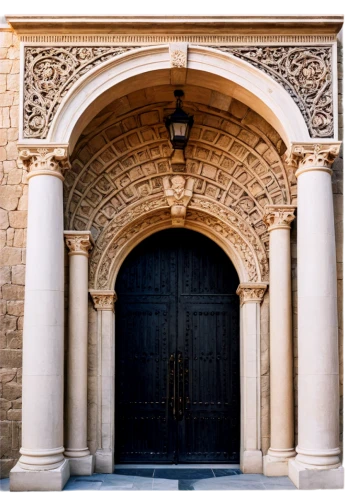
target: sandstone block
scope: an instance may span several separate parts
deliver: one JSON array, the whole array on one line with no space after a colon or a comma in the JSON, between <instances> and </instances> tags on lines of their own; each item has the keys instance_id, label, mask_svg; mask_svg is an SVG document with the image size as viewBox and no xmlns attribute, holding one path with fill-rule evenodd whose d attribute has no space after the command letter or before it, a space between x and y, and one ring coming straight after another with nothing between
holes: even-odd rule
<instances>
[{"instance_id":1,"label":"sandstone block","mask_svg":"<svg viewBox=\"0 0 358 500\"><path fill-rule=\"evenodd\" d=\"M8 173L12 170L17 168L17 164L16 161L12 160L8 161L7 160L3 162L4 169L4 173Z\"/></svg>"},{"instance_id":2,"label":"sandstone block","mask_svg":"<svg viewBox=\"0 0 358 500\"><path fill-rule=\"evenodd\" d=\"M7 229L9 226L8 212L6 210L2 209L0 209L0 229Z\"/></svg>"},{"instance_id":3,"label":"sandstone block","mask_svg":"<svg viewBox=\"0 0 358 500\"><path fill-rule=\"evenodd\" d=\"M7 311L8 315L13 316L23 316L24 312L24 302L22 301L8 301L7 304Z\"/></svg>"},{"instance_id":4,"label":"sandstone block","mask_svg":"<svg viewBox=\"0 0 358 500\"><path fill-rule=\"evenodd\" d=\"M7 236L7 245L8 247L12 247L13 246L13 242L15 231L12 227L9 227L6 232Z\"/></svg>"},{"instance_id":5,"label":"sandstone block","mask_svg":"<svg viewBox=\"0 0 358 500\"><path fill-rule=\"evenodd\" d=\"M16 228L13 242L13 246L16 247L20 247L20 248L24 246L24 229L17 229Z\"/></svg>"},{"instance_id":6,"label":"sandstone block","mask_svg":"<svg viewBox=\"0 0 358 500\"><path fill-rule=\"evenodd\" d=\"M23 300L24 298L24 286L19 285L7 284L2 287L3 295L3 299L8 300Z\"/></svg>"},{"instance_id":7,"label":"sandstone block","mask_svg":"<svg viewBox=\"0 0 358 500\"><path fill-rule=\"evenodd\" d=\"M1 74L0 77L0 94L2 94L6 92L6 76L5 74Z\"/></svg>"},{"instance_id":8,"label":"sandstone block","mask_svg":"<svg viewBox=\"0 0 358 500\"><path fill-rule=\"evenodd\" d=\"M0 147L0 161L2 161L6 160L6 151L5 147Z\"/></svg>"},{"instance_id":9,"label":"sandstone block","mask_svg":"<svg viewBox=\"0 0 358 500\"><path fill-rule=\"evenodd\" d=\"M19 75L18 73L16 74L11 74L7 75L7 90L10 91L17 92L19 89Z\"/></svg>"},{"instance_id":10,"label":"sandstone block","mask_svg":"<svg viewBox=\"0 0 358 500\"><path fill-rule=\"evenodd\" d=\"M9 142L6 147L7 160L16 160L18 157L18 153L16 143L15 141L11 141L13 142ZM10 113L11 115L11 112Z\"/></svg>"},{"instance_id":11,"label":"sandstone block","mask_svg":"<svg viewBox=\"0 0 358 500\"><path fill-rule=\"evenodd\" d=\"M19 72L20 67L19 62L19 60L14 60L12 61L11 72L13 74L18 74Z\"/></svg>"},{"instance_id":12,"label":"sandstone block","mask_svg":"<svg viewBox=\"0 0 358 500\"><path fill-rule=\"evenodd\" d=\"M18 205L18 210L27 210L28 206L28 196L29 195L25 194L20 198Z\"/></svg>"},{"instance_id":13,"label":"sandstone block","mask_svg":"<svg viewBox=\"0 0 358 500\"><path fill-rule=\"evenodd\" d=\"M7 304L5 300L1 299L0 300L0 313L1 315L5 315L6 313L7 308Z\"/></svg>"},{"instance_id":14,"label":"sandstone block","mask_svg":"<svg viewBox=\"0 0 358 500\"><path fill-rule=\"evenodd\" d=\"M22 182L23 170L21 169L14 169L9 172L7 182L8 185L17 185L21 183Z\"/></svg>"},{"instance_id":15,"label":"sandstone block","mask_svg":"<svg viewBox=\"0 0 358 500\"><path fill-rule=\"evenodd\" d=\"M21 417L22 411L21 409L9 409L7 413L8 420L13 421L21 421Z\"/></svg>"},{"instance_id":16,"label":"sandstone block","mask_svg":"<svg viewBox=\"0 0 358 500\"><path fill-rule=\"evenodd\" d=\"M5 436L10 436L11 434L11 423L9 422L0 422L0 435Z\"/></svg>"},{"instance_id":17,"label":"sandstone block","mask_svg":"<svg viewBox=\"0 0 358 500\"><path fill-rule=\"evenodd\" d=\"M2 47L9 48L12 44L12 33L10 32L0 32L0 46Z\"/></svg>"},{"instance_id":18,"label":"sandstone block","mask_svg":"<svg viewBox=\"0 0 358 500\"><path fill-rule=\"evenodd\" d=\"M16 130L19 126L19 110L18 106L14 105L13 104L10 110L10 115L11 127L16 128Z\"/></svg>"},{"instance_id":19,"label":"sandstone block","mask_svg":"<svg viewBox=\"0 0 358 500\"><path fill-rule=\"evenodd\" d=\"M11 275L12 283L15 285L24 285L25 283L25 266L14 266L11 271Z\"/></svg>"},{"instance_id":20,"label":"sandstone block","mask_svg":"<svg viewBox=\"0 0 358 500\"><path fill-rule=\"evenodd\" d=\"M1 459L0 478L0 479L9 477L10 470L16 465L17 459Z\"/></svg>"},{"instance_id":21,"label":"sandstone block","mask_svg":"<svg viewBox=\"0 0 358 500\"><path fill-rule=\"evenodd\" d=\"M17 326L18 330L22 330L21 331L23 330L24 316L22 316L18 318L18 322Z\"/></svg>"},{"instance_id":22,"label":"sandstone block","mask_svg":"<svg viewBox=\"0 0 358 500\"><path fill-rule=\"evenodd\" d=\"M0 398L0 408L7 411L8 410L12 407L12 403L6 399L2 398Z\"/></svg>"},{"instance_id":23,"label":"sandstone block","mask_svg":"<svg viewBox=\"0 0 358 500\"><path fill-rule=\"evenodd\" d=\"M0 129L0 146L4 146L6 145L8 141L7 130L5 129Z\"/></svg>"},{"instance_id":24,"label":"sandstone block","mask_svg":"<svg viewBox=\"0 0 358 500\"><path fill-rule=\"evenodd\" d=\"M10 116L9 107L0 107L0 128L9 128L10 126ZM1 101L1 97L5 95L6 94L1 94L3 95L0 95L0 104L1 106L1 102L6 102L3 98ZM7 100L11 103L6 106L10 106L12 102L12 98Z\"/></svg>"},{"instance_id":25,"label":"sandstone block","mask_svg":"<svg viewBox=\"0 0 358 500\"><path fill-rule=\"evenodd\" d=\"M14 59L19 59L19 50L17 46L10 46L12 47L8 48L7 55L7 59L13 60Z\"/></svg>"},{"instance_id":26,"label":"sandstone block","mask_svg":"<svg viewBox=\"0 0 358 500\"><path fill-rule=\"evenodd\" d=\"M6 336L7 344L7 348L12 349L22 349L22 332L15 332L11 333L8 333Z\"/></svg>"},{"instance_id":27,"label":"sandstone block","mask_svg":"<svg viewBox=\"0 0 358 500\"><path fill-rule=\"evenodd\" d=\"M6 245L6 231L4 230L0 230L0 249L4 248ZM1 256L0 258L1 260Z\"/></svg>"},{"instance_id":28,"label":"sandstone block","mask_svg":"<svg viewBox=\"0 0 358 500\"><path fill-rule=\"evenodd\" d=\"M7 131L8 140L11 141L17 141L19 137L19 135L18 128L14 128L9 128Z\"/></svg>"},{"instance_id":29,"label":"sandstone block","mask_svg":"<svg viewBox=\"0 0 358 500\"><path fill-rule=\"evenodd\" d=\"M22 409L22 398L18 398L18 399L12 402L12 405L13 409Z\"/></svg>"},{"instance_id":30,"label":"sandstone block","mask_svg":"<svg viewBox=\"0 0 358 500\"><path fill-rule=\"evenodd\" d=\"M13 212L9 212L9 219L10 225L12 228L16 228L18 229L27 227L27 211L11 211Z\"/></svg>"},{"instance_id":31,"label":"sandstone block","mask_svg":"<svg viewBox=\"0 0 358 500\"><path fill-rule=\"evenodd\" d=\"M16 330L16 328L17 318L13 316L9 315L5 315L0 318L0 327L1 331L6 333L9 332Z\"/></svg>"},{"instance_id":32,"label":"sandstone block","mask_svg":"<svg viewBox=\"0 0 358 500\"><path fill-rule=\"evenodd\" d=\"M19 199L22 195L22 187L18 185L17 186L13 185L4 185L0 187L0 208L8 210L15 210L17 207Z\"/></svg>"},{"instance_id":33,"label":"sandstone block","mask_svg":"<svg viewBox=\"0 0 358 500\"><path fill-rule=\"evenodd\" d=\"M4 384L10 382L16 378L17 374L17 369L15 368L0 368L0 382Z\"/></svg>"},{"instance_id":34,"label":"sandstone block","mask_svg":"<svg viewBox=\"0 0 358 500\"><path fill-rule=\"evenodd\" d=\"M0 266L9 266L21 264L21 259L22 253L21 255L22 250L18 248L6 247L1 249L0 254Z\"/></svg>"},{"instance_id":35,"label":"sandstone block","mask_svg":"<svg viewBox=\"0 0 358 500\"><path fill-rule=\"evenodd\" d=\"M8 107L13 105L13 95L10 93L5 93L0 95L0 106L3 107ZM1 65L1 60L0 63ZM11 66L11 61L10 64Z\"/></svg>"},{"instance_id":36,"label":"sandstone block","mask_svg":"<svg viewBox=\"0 0 358 500\"><path fill-rule=\"evenodd\" d=\"M12 61L7 61L9 60L5 59L1 61L0 62L0 73L10 73L12 66Z\"/></svg>"},{"instance_id":37,"label":"sandstone block","mask_svg":"<svg viewBox=\"0 0 358 500\"><path fill-rule=\"evenodd\" d=\"M7 401L12 401L17 399L21 397L22 392L22 388L21 385L13 382L4 385L3 388L3 398L9 400Z\"/></svg>"}]
</instances>

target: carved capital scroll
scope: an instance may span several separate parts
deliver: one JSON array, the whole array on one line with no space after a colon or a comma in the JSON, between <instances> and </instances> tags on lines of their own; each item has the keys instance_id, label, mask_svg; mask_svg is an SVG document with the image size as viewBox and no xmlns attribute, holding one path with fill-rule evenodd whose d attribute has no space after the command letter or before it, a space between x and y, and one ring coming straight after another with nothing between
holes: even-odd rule
<instances>
[{"instance_id":1,"label":"carved capital scroll","mask_svg":"<svg viewBox=\"0 0 358 500\"><path fill-rule=\"evenodd\" d=\"M19 155L19 159L28 172L28 179L36 175L52 175L58 177L63 180L63 174L65 170L70 168L70 164L68 160L68 145L46 145L46 147L19 145L18 146Z\"/></svg>"},{"instance_id":2,"label":"carved capital scroll","mask_svg":"<svg viewBox=\"0 0 358 500\"><path fill-rule=\"evenodd\" d=\"M240 306L248 302L261 303L263 299L268 283L241 283L237 289L236 293L240 298Z\"/></svg>"},{"instance_id":3,"label":"carved capital scroll","mask_svg":"<svg viewBox=\"0 0 358 500\"><path fill-rule=\"evenodd\" d=\"M186 214L186 209L192 197L195 179L191 178L186 179L182 176L176 175L177 176L163 178L164 193L171 209L172 222L173 226L184 226Z\"/></svg>"},{"instance_id":4,"label":"carved capital scroll","mask_svg":"<svg viewBox=\"0 0 358 500\"><path fill-rule=\"evenodd\" d=\"M263 220L267 227L269 232L275 229L290 229L291 223L295 217L294 212L297 207L290 205L265 205L264 211Z\"/></svg>"},{"instance_id":5,"label":"carved capital scroll","mask_svg":"<svg viewBox=\"0 0 358 500\"><path fill-rule=\"evenodd\" d=\"M76 255L83 255L88 257L89 253L92 249L94 244L92 236L90 231L64 231L65 241L69 251L69 256Z\"/></svg>"},{"instance_id":6,"label":"carved capital scroll","mask_svg":"<svg viewBox=\"0 0 358 500\"><path fill-rule=\"evenodd\" d=\"M114 290L88 290L91 296L96 310L105 310L114 311L114 305L117 299L117 296Z\"/></svg>"},{"instance_id":7,"label":"carved capital scroll","mask_svg":"<svg viewBox=\"0 0 358 500\"><path fill-rule=\"evenodd\" d=\"M331 166L335 159L339 153L341 142L333 142L329 143L293 143L290 149L286 155L286 163L291 166L295 166L298 170L296 172L296 177L305 172L313 170L323 170L331 173Z\"/></svg>"}]
</instances>

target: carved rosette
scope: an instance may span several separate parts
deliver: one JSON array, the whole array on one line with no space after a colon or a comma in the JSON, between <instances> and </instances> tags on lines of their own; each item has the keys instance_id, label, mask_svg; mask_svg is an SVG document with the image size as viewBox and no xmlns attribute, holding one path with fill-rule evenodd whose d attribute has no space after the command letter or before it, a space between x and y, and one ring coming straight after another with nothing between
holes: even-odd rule
<instances>
[{"instance_id":1,"label":"carved rosette","mask_svg":"<svg viewBox=\"0 0 358 500\"><path fill-rule=\"evenodd\" d=\"M96 310L101 310L114 311L114 305L117 299L117 296L114 290L89 290L91 296Z\"/></svg>"},{"instance_id":2,"label":"carved rosette","mask_svg":"<svg viewBox=\"0 0 358 500\"><path fill-rule=\"evenodd\" d=\"M89 253L92 249L94 243L90 231L82 231L84 232L76 231L65 231L64 233L65 241L69 251L69 256L76 255L83 255L88 257Z\"/></svg>"},{"instance_id":3,"label":"carved rosette","mask_svg":"<svg viewBox=\"0 0 358 500\"><path fill-rule=\"evenodd\" d=\"M295 217L294 212L296 208L295 206L287 205L265 205L264 211L263 220L267 227L269 232L276 229L290 229L291 223Z\"/></svg>"},{"instance_id":4,"label":"carved rosette","mask_svg":"<svg viewBox=\"0 0 358 500\"><path fill-rule=\"evenodd\" d=\"M257 303L261 303L267 288L268 283L243 283L238 286L236 293L240 298L240 304L241 306L249 302Z\"/></svg>"},{"instance_id":5,"label":"carved rosette","mask_svg":"<svg viewBox=\"0 0 358 500\"><path fill-rule=\"evenodd\" d=\"M19 160L29 173L28 174L28 179L36 175L53 175L63 180L63 174L65 170L70 168L70 164L68 160L68 145L39 147L37 146L28 146L18 145L19 155Z\"/></svg>"},{"instance_id":6,"label":"carved rosette","mask_svg":"<svg viewBox=\"0 0 358 500\"><path fill-rule=\"evenodd\" d=\"M286 155L286 163L291 167L297 168L296 177L305 172L315 170L322 170L332 174L331 166L339 153L341 142L334 142L330 143L293 143L289 151Z\"/></svg>"}]
</instances>

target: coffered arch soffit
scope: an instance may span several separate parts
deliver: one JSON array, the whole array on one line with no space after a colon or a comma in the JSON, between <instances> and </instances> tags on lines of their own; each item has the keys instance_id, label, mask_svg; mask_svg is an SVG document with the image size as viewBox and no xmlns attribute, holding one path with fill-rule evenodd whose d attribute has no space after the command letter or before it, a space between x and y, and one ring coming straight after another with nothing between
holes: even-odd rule
<instances>
[{"instance_id":1,"label":"coffered arch soffit","mask_svg":"<svg viewBox=\"0 0 358 500\"><path fill-rule=\"evenodd\" d=\"M71 159L72 169L66 172L64 185L66 228L77 230L90 230L97 244L91 259L92 286L102 288L108 274L109 261L105 264L104 254L113 255L114 249L110 250L111 242L124 225L129 233L139 210L141 216L159 216L150 212L160 210L168 214L168 204L164 196L163 180L178 175L193 179L193 195L188 206L185 226L206 224L227 253L241 255L236 267L242 281L259 281L267 279L268 234L262 219L265 204L294 204L296 197L296 180L293 170L287 169L281 157L286 148L280 136L266 121L245 105L218 92L189 85L185 86L185 109L195 115L195 122L186 151L186 164L172 164L172 150L164 124L164 118L174 106L172 86L162 85L131 93L113 102L99 113L84 131L76 146Z\"/></svg>"}]
</instances>

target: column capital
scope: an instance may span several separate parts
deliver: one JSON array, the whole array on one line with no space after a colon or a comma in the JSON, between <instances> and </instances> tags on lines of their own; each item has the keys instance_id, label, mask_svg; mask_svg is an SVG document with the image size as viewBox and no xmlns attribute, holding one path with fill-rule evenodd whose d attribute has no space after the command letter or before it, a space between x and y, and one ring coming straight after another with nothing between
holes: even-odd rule
<instances>
[{"instance_id":1,"label":"column capital","mask_svg":"<svg viewBox=\"0 0 358 500\"><path fill-rule=\"evenodd\" d=\"M237 289L236 293L240 298L240 306L248 302L257 303L261 303L268 285L268 283L241 283Z\"/></svg>"},{"instance_id":2,"label":"column capital","mask_svg":"<svg viewBox=\"0 0 358 500\"><path fill-rule=\"evenodd\" d=\"M89 292L91 296L96 310L105 310L114 311L114 303L116 302L117 298L116 292L112 290L95 290L91 289Z\"/></svg>"},{"instance_id":3,"label":"column capital","mask_svg":"<svg viewBox=\"0 0 358 500\"><path fill-rule=\"evenodd\" d=\"M285 162L291 167L297 169L296 176L297 177L303 173L314 170L320 170L331 174L331 165L340 152L341 141L334 142L310 143L292 143L286 154Z\"/></svg>"},{"instance_id":4,"label":"column capital","mask_svg":"<svg viewBox=\"0 0 358 500\"><path fill-rule=\"evenodd\" d=\"M42 145L38 144L32 145L22 144L18 144L19 159L28 172L28 179L36 175L53 175L63 180L63 172L71 167L68 158L68 144L52 144Z\"/></svg>"},{"instance_id":5,"label":"column capital","mask_svg":"<svg viewBox=\"0 0 358 500\"><path fill-rule=\"evenodd\" d=\"M267 227L269 232L276 229L290 229L291 223L295 217L294 212L297 206L289 205L265 205L264 210L263 221Z\"/></svg>"},{"instance_id":6,"label":"column capital","mask_svg":"<svg viewBox=\"0 0 358 500\"><path fill-rule=\"evenodd\" d=\"M89 253L92 249L94 245L94 242L90 231L64 231L64 235L65 241L69 251L69 256L76 255L83 255L88 257Z\"/></svg>"}]
</instances>

